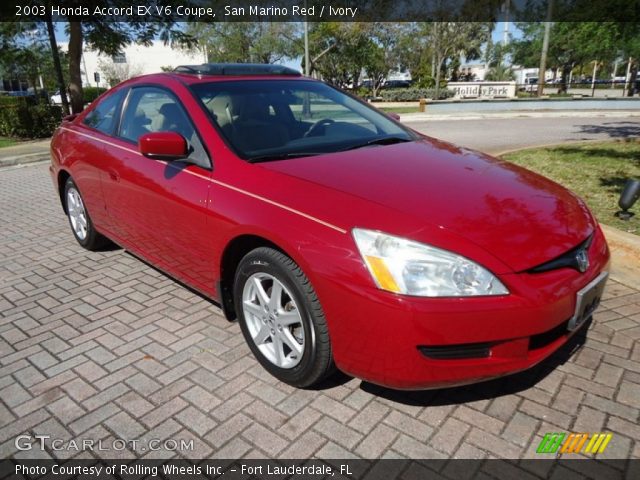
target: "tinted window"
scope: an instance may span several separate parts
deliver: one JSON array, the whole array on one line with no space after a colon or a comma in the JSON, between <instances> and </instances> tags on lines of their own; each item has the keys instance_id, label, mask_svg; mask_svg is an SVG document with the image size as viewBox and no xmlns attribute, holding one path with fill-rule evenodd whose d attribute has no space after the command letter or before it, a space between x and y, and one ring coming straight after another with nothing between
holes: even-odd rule
<instances>
[{"instance_id":1,"label":"tinted window","mask_svg":"<svg viewBox=\"0 0 640 480\"><path fill-rule=\"evenodd\" d=\"M414 134L368 106L343 93L320 82L293 80L248 80L237 82L214 82L197 84L191 87L208 110L224 137L240 156L255 161L335 152L372 145L378 143L391 143L415 140Z\"/></svg>"},{"instance_id":2,"label":"tinted window","mask_svg":"<svg viewBox=\"0 0 640 480\"><path fill-rule=\"evenodd\" d=\"M119 136L137 143L139 137L145 133L167 131L179 133L189 142L191 152L189 158L194 163L205 167L209 167L209 159L190 120L182 106L174 96L165 90L151 87L141 87L132 89L125 108L120 127Z\"/></svg>"},{"instance_id":3,"label":"tinted window","mask_svg":"<svg viewBox=\"0 0 640 480\"><path fill-rule=\"evenodd\" d=\"M112 134L114 130L116 121L118 115L120 102L121 102L124 92L121 90L102 99L99 103L96 108L91 111L84 119L84 124L85 124L102 132L108 134Z\"/></svg>"}]
</instances>

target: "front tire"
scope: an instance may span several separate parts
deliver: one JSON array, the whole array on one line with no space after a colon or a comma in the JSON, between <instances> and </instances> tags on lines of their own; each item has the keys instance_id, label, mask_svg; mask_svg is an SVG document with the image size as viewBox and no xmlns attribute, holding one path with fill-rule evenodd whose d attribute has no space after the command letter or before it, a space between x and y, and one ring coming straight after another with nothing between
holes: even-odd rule
<instances>
[{"instance_id":1,"label":"front tire","mask_svg":"<svg viewBox=\"0 0 640 480\"><path fill-rule=\"evenodd\" d=\"M104 247L108 242L106 238L97 232L89 215L81 195L74 181L69 177L66 182L64 195L66 211L73 235L79 244L86 249L92 251L98 250Z\"/></svg>"},{"instance_id":2,"label":"front tire","mask_svg":"<svg viewBox=\"0 0 640 480\"><path fill-rule=\"evenodd\" d=\"M267 247L261 247L250 252L241 261L236 272L234 284L234 302L242 332L248 345L257 359L266 370L281 381L297 387L309 387L322 381L333 372L334 367L329 336L323 311L311 283L296 263L281 252Z\"/></svg>"}]
</instances>

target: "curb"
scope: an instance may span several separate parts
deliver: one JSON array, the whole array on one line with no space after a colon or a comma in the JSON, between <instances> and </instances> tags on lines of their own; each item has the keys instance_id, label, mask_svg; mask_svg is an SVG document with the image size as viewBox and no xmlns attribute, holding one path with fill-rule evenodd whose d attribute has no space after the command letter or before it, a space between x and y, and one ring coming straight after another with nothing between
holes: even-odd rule
<instances>
[{"instance_id":1,"label":"curb","mask_svg":"<svg viewBox=\"0 0 640 480\"><path fill-rule=\"evenodd\" d=\"M47 152L48 153L37 153L1 158L0 156L0 169L6 167L27 164L43 161L49 160L51 155Z\"/></svg>"},{"instance_id":2,"label":"curb","mask_svg":"<svg viewBox=\"0 0 640 480\"><path fill-rule=\"evenodd\" d=\"M624 232L608 225L600 224L609 245L612 255L611 267L610 274L613 279L631 288L637 289L640 282L640 236Z\"/></svg>"},{"instance_id":3,"label":"curb","mask_svg":"<svg viewBox=\"0 0 640 480\"><path fill-rule=\"evenodd\" d=\"M593 139L564 142L557 142L546 144L524 147L514 148L490 155L496 157L500 157L526 150L541 149L575 145L579 146L606 142L617 141L621 143L625 143L625 138L619 139ZM638 137L627 137L627 139L634 139Z\"/></svg>"},{"instance_id":4,"label":"curb","mask_svg":"<svg viewBox=\"0 0 640 480\"><path fill-rule=\"evenodd\" d=\"M502 119L531 118L566 118L599 117L603 118L618 117L636 117L640 116L640 111L634 110L606 110L608 111L596 110L560 111L559 110L545 111L521 110L523 111L499 112L471 112L467 114L455 113L448 114L442 113L410 113L400 114L402 123L408 123L428 121L467 120Z\"/></svg>"}]
</instances>

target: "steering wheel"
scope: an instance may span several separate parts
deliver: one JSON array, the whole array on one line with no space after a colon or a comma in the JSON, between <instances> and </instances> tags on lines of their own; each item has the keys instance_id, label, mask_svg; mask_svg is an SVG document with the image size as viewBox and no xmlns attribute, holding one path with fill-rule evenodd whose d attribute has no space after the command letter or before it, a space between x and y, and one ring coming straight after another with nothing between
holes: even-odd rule
<instances>
[{"instance_id":1,"label":"steering wheel","mask_svg":"<svg viewBox=\"0 0 640 480\"><path fill-rule=\"evenodd\" d=\"M321 119L314 123L304 135L305 138L313 136L317 136L321 128L323 128L336 122L332 119L328 118L323 118L325 119Z\"/></svg>"}]
</instances>

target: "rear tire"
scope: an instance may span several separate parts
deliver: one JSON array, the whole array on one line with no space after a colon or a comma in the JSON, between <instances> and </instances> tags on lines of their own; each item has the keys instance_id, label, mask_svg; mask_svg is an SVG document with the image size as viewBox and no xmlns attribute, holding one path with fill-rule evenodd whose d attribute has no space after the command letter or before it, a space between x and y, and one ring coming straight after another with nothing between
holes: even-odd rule
<instances>
[{"instance_id":1,"label":"rear tire","mask_svg":"<svg viewBox=\"0 0 640 480\"><path fill-rule=\"evenodd\" d=\"M74 181L69 177L66 182L64 195L65 207L73 235L79 244L84 248L91 251L99 250L106 246L109 242L107 238L97 232L86 208L82 197Z\"/></svg>"},{"instance_id":2,"label":"rear tire","mask_svg":"<svg viewBox=\"0 0 640 480\"><path fill-rule=\"evenodd\" d=\"M260 247L247 254L241 261L236 272L234 284L234 303L243 335L253 354L266 370L281 381L300 388L309 387L319 383L333 373L334 369L330 340L324 314L316 294L309 280L296 263L281 252L267 247Z\"/></svg>"}]
</instances>

